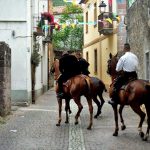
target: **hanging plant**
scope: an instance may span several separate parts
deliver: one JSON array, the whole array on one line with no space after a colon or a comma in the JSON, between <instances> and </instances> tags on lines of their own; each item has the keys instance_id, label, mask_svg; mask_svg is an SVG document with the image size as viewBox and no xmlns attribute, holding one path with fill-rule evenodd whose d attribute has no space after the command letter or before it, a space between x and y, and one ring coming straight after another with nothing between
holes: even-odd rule
<instances>
[{"instance_id":1,"label":"hanging plant","mask_svg":"<svg viewBox=\"0 0 150 150\"><path fill-rule=\"evenodd\" d=\"M40 44L39 43L35 43L33 46L33 52L31 56L31 64L35 66L36 67L39 65L40 61L40 56L39 52L40 48Z\"/></svg>"},{"instance_id":2,"label":"hanging plant","mask_svg":"<svg viewBox=\"0 0 150 150\"><path fill-rule=\"evenodd\" d=\"M44 18L42 15L41 18L37 25L37 27L40 27L41 28L45 25Z\"/></svg>"}]
</instances>

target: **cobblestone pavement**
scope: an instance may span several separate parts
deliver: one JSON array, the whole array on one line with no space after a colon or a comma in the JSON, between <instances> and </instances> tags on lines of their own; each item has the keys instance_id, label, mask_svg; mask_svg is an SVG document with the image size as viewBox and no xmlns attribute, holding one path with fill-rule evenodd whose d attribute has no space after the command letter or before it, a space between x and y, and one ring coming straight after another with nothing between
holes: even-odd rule
<instances>
[{"instance_id":1,"label":"cobblestone pavement","mask_svg":"<svg viewBox=\"0 0 150 150\"><path fill-rule=\"evenodd\" d=\"M84 107L79 121L79 125L74 125L74 116L76 112L77 108L72 99L71 104L71 108L73 112L70 116L69 124L64 124L65 118L64 106L63 104L62 122L60 127L57 127L56 125L58 117L58 109L55 92L54 93L53 89L47 92L36 100L36 104L32 105L28 107L20 107L10 115L5 124L0 124L0 150L127 150L150 150L150 139L146 142L142 141L138 134L137 128L139 119L129 107L124 107L124 118L127 128L125 131L120 131L118 137L113 137L112 134L114 130L114 124L113 111L110 105L107 103L108 97L107 93L104 93L104 97L106 101L102 110L102 114L98 119L94 119L93 127L90 131L86 129L88 125L89 121L89 113L87 104L86 100L82 96L82 103ZM96 112L96 106L93 102L94 108L94 115ZM144 132L146 128L146 124L144 122Z\"/></svg>"}]
</instances>

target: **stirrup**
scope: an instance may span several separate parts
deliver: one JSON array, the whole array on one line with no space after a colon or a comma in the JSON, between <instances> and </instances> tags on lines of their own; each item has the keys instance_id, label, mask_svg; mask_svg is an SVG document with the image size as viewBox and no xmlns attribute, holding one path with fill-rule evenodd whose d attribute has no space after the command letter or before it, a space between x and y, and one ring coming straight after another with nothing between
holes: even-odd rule
<instances>
[{"instance_id":1,"label":"stirrup","mask_svg":"<svg viewBox=\"0 0 150 150\"><path fill-rule=\"evenodd\" d=\"M108 104L114 105L113 106L118 104L114 101L110 100L109 99Z\"/></svg>"},{"instance_id":2,"label":"stirrup","mask_svg":"<svg viewBox=\"0 0 150 150\"><path fill-rule=\"evenodd\" d=\"M58 94L57 92L57 97L59 98L63 98L64 94L63 92L59 92Z\"/></svg>"}]
</instances>

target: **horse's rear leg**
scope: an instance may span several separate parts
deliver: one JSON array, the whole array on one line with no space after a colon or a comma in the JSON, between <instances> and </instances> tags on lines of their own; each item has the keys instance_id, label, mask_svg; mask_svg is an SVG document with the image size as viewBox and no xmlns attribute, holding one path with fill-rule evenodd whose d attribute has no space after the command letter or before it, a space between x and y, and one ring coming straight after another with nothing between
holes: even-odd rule
<instances>
[{"instance_id":1,"label":"horse's rear leg","mask_svg":"<svg viewBox=\"0 0 150 150\"><path fill-rule=\"evenodd\" d=\"M118 124L118 116L117 105L115 105L113 106L114 114L115 124L116 128L115 126L115 132L114 130L113 136L118 136L119 127Z\"/></svg>"},{"instance_id":2,"label":"horse's rear leg","mask_svg":"<svg viewBox=\"0 0 150 150\"><path fill-rule=\"evenodd\" d=\"M100 111L100 113L105 102L103 98L102 93L100 94L98 94L101 101Z\"/></svg>"},{"instance_id":3,"label":"horse's rear leg","mask_svg":"<svg viewBox=\"0 0 150 150\"><path fill-rule=\"evenodd\" d=\"M93 100L96 104L98 108L97 107L97 112L95 116L93 117L96 118L101 114L101 105L97 98L97 96L93 96Z\"/></svg>"},{"instance_id":4,"label":"horse's rear leg","mask_svg":"<svg viewBox=\"0 0 150 150\"><path fill-rule=\"evenodd\" d=\"M93 124L93 110L92 99L91 98L87 98L88 106L89 106L90 118L90 122L88 127L86 128L89 130L90 130Z\"/></svg>"},{"instance_id":5,"label":"horse's rear leg","mask_svg":"<svg viewBox=\"0 0 150 150\"><path fill-rule=\"evenodd\" d=\"M62 105L62 99L58 98L57 99L58 103L59 115L58 124L57 122L56 126L60 126L61 121L61 117Z\"/></svg>"},{"instance_id":6,"label":"horse's rear leg","mask_svg":"<svg viewBox=\"0 0 150 150\"><path fill-rule=\"evenodd\" d=\"M69 119L68 112L68 110L70 114L71 113L70 106L70 99L65 99L65 105L66 103L65 108L66 115L66 119L65 123L69 123Z\"/></svg>"},{"instance_id":7,"label":"horse's rear leg","mask_svg":"<svg viewBox=\"0 0 150 150\"><path fill-rule=\"evenodd\" d=\"M142 127L146 114L141 110L140 105L133 103L135 104L130 105L134 112L138 114L140 117L140 121L138 127L139 134L141 137L142 139L144 136L144 132L142 131Z\"/></svg>"},{"instance_id":8,"label":"horse's rear leg","mask_svg":"<svg viewBox=\"0 0 150 150\"><path fill-rule=\"evenodd\" d=\"M81 105L80 97L75 97L77 98L73 98L78 107L78 111L75 117L75 125L78 124L78 119L83 108L82 103Z\"/></svg>"},{"instance_id":9,"label":"horse's rear leg","mask_svg":"<svg viewBox=\"0 0 150 150\"><path fill-rule=\"evenodd\" d=\"M124 105L120 105L119 109L120 119L122 126L121 124L121 129L124 130L126 129L126 127L124 123L124 121L122 115L122 111L124 107Z\"/></svg>"},{"instance_id":10,"label":"horse's rear leg","mask_svg":"<svg viewBox=\"0 0 150 150\"><path fill-rule=\"evenodd\" d=\"M144 138L142 139L146 141L147 141L149 136L150 124L150 110L149 106L150 106L149 104L146 104L145 106L147 114L147 126L148 124L146 134Z\"/></svg>"}]
</instances>

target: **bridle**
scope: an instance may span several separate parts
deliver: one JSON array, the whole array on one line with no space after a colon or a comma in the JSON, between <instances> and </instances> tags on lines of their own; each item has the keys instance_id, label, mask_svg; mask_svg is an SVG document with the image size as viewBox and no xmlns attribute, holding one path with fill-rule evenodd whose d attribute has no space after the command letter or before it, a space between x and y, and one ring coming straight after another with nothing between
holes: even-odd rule
<instances>
[{"instance_id":1,"label":"bridle","mask_svg":"<svg viewBox=\"0 0 150 150\"><path fill-rule=\"evenodd\" d=\"M111 60L110 58L107 62L107 74L111 75Z\"/></svg>"}]
</instances>

